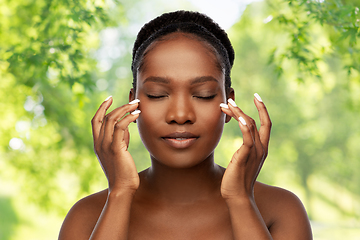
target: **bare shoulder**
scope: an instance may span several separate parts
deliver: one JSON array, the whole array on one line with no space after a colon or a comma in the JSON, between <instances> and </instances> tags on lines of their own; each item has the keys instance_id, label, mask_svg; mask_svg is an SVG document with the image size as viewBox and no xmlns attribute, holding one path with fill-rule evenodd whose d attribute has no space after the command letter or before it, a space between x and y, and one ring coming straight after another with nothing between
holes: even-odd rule
<instances>
[{"instance_id":1,"label":"bare shoulder","mask_svg":"<svg viewBox=\"0 0 360 240\"><path fill-rule=\"evenodd\" d=\"M281 188L268 185L258 182L255 183L255 199L258 207L262 215L268 226L270 232L274 239L312 239L312 236L310 224L305 208L299 198L293 193L287 190Z\"/></svg>"},{"instance_id":2,"label":"bare shoulder","mask_svg":"<svg viewBox=\"0 0 360 240\"><path fill-rule=\"evenodd\" d=\"M262 205L269 207L284 207L299 208L297 207L303 208L303 205L298 197L293 193L285 189L265 184L260 182L256 182L255 187L255 194L256 202Z\"/></svg>"},{"instance_id":3,"label":"bare shoulder","mask_svg":"<svg viewBox=\"0 0 360 240\"><path fill-rule=\"evenodd\" d=\"M79 239L77 240L85 239L89 239L89 238L105 204L107 199L107 189L88 196L80 200L71 208L66 217L62 225L59 236L59 240L64 239Z\"/></svg>"}]
</instances>

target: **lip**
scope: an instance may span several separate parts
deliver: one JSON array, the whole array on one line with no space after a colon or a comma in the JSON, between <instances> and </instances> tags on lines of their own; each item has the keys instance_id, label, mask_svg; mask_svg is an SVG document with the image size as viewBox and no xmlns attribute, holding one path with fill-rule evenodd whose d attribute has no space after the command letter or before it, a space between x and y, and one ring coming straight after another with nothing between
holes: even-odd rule
<instances>
[{"instance_id":1,"label":"lip","mask_svg":"<svg viewBox=\"0 0 360 240\"><path fill-rule=\"evenodd\" d=\"M194 144L199 137L199 136L189 132L176 132L172 133L162 137L163 140L169 145L174 148L181 149L187 148Z\"/></svg>"}]
</instances>

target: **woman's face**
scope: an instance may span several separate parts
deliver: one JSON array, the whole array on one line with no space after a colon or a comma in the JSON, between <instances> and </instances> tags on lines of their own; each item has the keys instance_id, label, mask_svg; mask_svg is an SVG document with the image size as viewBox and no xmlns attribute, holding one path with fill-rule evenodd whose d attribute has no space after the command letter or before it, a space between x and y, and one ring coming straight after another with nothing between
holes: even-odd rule
<instances>
[{"instance_id":1,"label":"woman's face","mask_svg":"<svg viewBox=\"0 0 360 240\"><path fill-rule=\"evenodd\" d=\"M225 115L219 107L220 103L226 102L226 98L224 82L224 74L218 66L216 56L205 43L183 34L175 33L165 40L156 42L152 44L143 60L143 64L138 73L136 95L140 102L139 108L141 113L137 121L140 136L152 159L170 167L181 168L187 168L197 165L209 157L213 157L213 152L221 137L225 120Z\"/></svg>"}]
</instances>

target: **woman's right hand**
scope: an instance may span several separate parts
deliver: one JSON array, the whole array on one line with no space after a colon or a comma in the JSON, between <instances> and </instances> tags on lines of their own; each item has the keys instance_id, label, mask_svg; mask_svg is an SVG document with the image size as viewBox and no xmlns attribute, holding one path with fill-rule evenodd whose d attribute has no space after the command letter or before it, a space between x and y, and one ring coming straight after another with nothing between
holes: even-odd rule
<instances>
[{"instance_id":1,"label":"woman's right hand","mask_svg":"<svg viewBox=\"0 0 360 240\"><path fill-rule=\"evenodd\" d=\"M137 119L140 111L134 114L126 114L134 111L138 106L138 100L133 101L114 110L106 115L106 110L110 107L113 101L112 97L108 97L101 105L92 119L92 128L94 143L94 150L105 174L108 180L109 188L109 193L113 191L128 191L134 193L140 185L139 176L137 172L135 164L132 157L128 151L129 139L128 125Z\"/></svg>"}]
</instances>

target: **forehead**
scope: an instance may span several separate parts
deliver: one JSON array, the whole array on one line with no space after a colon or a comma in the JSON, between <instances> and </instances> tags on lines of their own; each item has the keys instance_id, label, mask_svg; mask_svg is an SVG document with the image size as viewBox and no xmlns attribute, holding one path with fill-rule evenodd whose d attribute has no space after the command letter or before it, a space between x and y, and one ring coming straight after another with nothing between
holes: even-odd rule
<instances>
[{"instance_id":1,"label":"forehead","mask_svg":"<svg viewBox=\"0 0 360 240\"><path fill-rule=\"evenodd\" d=\"M191 79L206 76L211 76L223 83L224 79L224 74L216 54L216 50L208 43L191 34L177 33L173 33L160 40L158 40L151 44L145 52L142 64L139 68L138 73L138 81L141 81L150 76L163 77L171 79Z\"/></svg>"}]
</instances>

